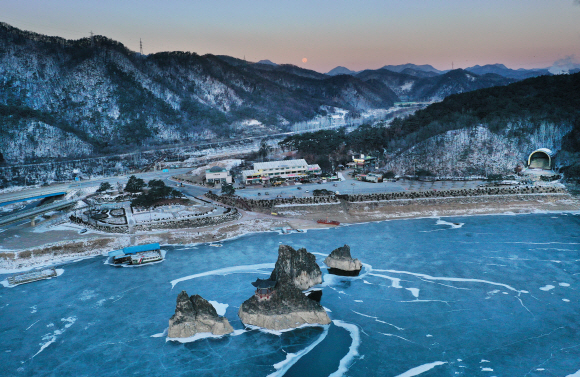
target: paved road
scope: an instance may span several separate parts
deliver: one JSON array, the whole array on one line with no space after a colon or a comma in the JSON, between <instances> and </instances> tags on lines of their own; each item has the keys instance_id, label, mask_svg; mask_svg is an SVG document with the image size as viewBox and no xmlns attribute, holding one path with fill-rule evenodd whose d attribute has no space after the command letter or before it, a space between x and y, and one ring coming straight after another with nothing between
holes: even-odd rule
<instances>
[{"instance_id":1,"label":"paved road","mask_svg":"<svg viewBox=\"0 0 580 377\"><path fill-rule=\"evenodd\" d=\"M17 200L21 201L33 197L59 192L68 192L75 189L98 186L103 182L108 182L115 187L117 182L124 184L126 183L130 175L125 175L123 176L107 177L94 179L71 183L59 184L43 187L38 187L0 194L0 204ZM165 179L173 175L183 174L191 170L191 168L182 168L180 169L170 169L169 172L156 171L152 172L134 174L136 177L144 179L146 181L153 179Z\"/></svg>"}]
</instances>

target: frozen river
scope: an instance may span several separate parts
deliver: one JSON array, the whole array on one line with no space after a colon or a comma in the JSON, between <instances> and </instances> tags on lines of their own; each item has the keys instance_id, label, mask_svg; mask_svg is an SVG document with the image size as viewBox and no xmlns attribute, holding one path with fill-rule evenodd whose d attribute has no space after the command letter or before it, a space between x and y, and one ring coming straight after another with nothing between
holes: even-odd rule
<instances>
[{"instance_id":1,"label":"frozen river","mask_svg":"<svg viewBox=\"0 0 580 377\"><path fill-rule=\"evenodd\" d=\"M270 375L307 376L349 375L355 376L580 376L580 214L545 214L416 219L354 225L290 235L255 234L222 243L224 247L194 246L168 247L165 262L138 268L117 268L104 264L104 256L58 266L65 271L58 278L0 290L0 376L266 376ZM334 323L325 327L309 327L279 334L244 329L236 314L240 304L254 293L250 282L271 272L280 242L315 253L324 275L322 303ZM163 333L175 308L175 298L181 290L201 295L223 311L236 331L234 335L182 344L166 341ZM326 254L344 244L349 244L353 255L366 263L360 277L328 276L322 262Z\"/></svg>"}]
</instances>

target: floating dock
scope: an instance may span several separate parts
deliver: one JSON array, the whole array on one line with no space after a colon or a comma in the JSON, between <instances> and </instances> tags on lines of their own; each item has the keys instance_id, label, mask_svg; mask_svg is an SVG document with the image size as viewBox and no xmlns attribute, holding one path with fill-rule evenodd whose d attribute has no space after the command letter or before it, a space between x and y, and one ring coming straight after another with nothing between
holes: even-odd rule
<instances>
[{"instance_id":1,"label":"floating dock","mask_svg":"<svg viewBox=\"0 0 580 377\"><path fill-rule=\"evenodd\" d=\"M56 269L52 268L47 269L32 271L27 272L11 276L7 278L8 283L13 286L23 284L29 283L40 280L49 279L53 277L57 277L58 275Z\"/></svg>"}]
</instances>

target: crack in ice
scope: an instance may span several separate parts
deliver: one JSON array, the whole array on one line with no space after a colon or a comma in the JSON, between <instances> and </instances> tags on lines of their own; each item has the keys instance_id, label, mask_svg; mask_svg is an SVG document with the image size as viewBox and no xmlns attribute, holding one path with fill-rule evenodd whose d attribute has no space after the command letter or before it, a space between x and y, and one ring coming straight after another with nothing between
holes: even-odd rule
<instances>
[{"instance_id":1,"label":"crack in ice","mask_svg":"<svg viewBox=\"0 0 580 377\"><path fill-rule=\"evenodd\" d=\"M215 275L221 275L223 276L235 273L246 273L271 274L260 270L265 269L273 269L276 265L273 263L263 263L265 264L245 265L224 268L205 272L187 276L181 278L175 279L171 281L172 289L180 282L189 280L201 277Z\"/></svg>"}]
</instances>

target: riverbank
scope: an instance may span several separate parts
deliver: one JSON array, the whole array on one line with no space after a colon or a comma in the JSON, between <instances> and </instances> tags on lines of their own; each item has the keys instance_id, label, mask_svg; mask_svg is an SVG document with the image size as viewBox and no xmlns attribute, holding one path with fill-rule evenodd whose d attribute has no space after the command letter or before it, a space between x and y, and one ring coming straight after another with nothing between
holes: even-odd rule
<instances>
[{"instance_id":1,"label":"riverbank","mask_svg":"<svg viewBox=\"0 0 580 377\"><path fill-rule=\"evenodd\" d=\"M105 255L109 251L132 245L157 242L163 245L188 245L218 242L243 236L247 234L271 231L275 228L312 229L328 227L315 221L322 218L339 221L343 224L351 224L390 220L415 218L507 214L524 214L550 212L571 212L580 211L580 199L567 193L544 193L537 194L493 195L460 197L377 200L312 204L283 204L274 206L273 210L277 215L245 211L240 211L242 218L229 222L205 227L155 230L127 235L117 235L95 232L89 238L85 237L35 246L19 250L0 250L0 273L12 273L41 266L56 265L84 258Z\"/></svg>"}]
</instances>

